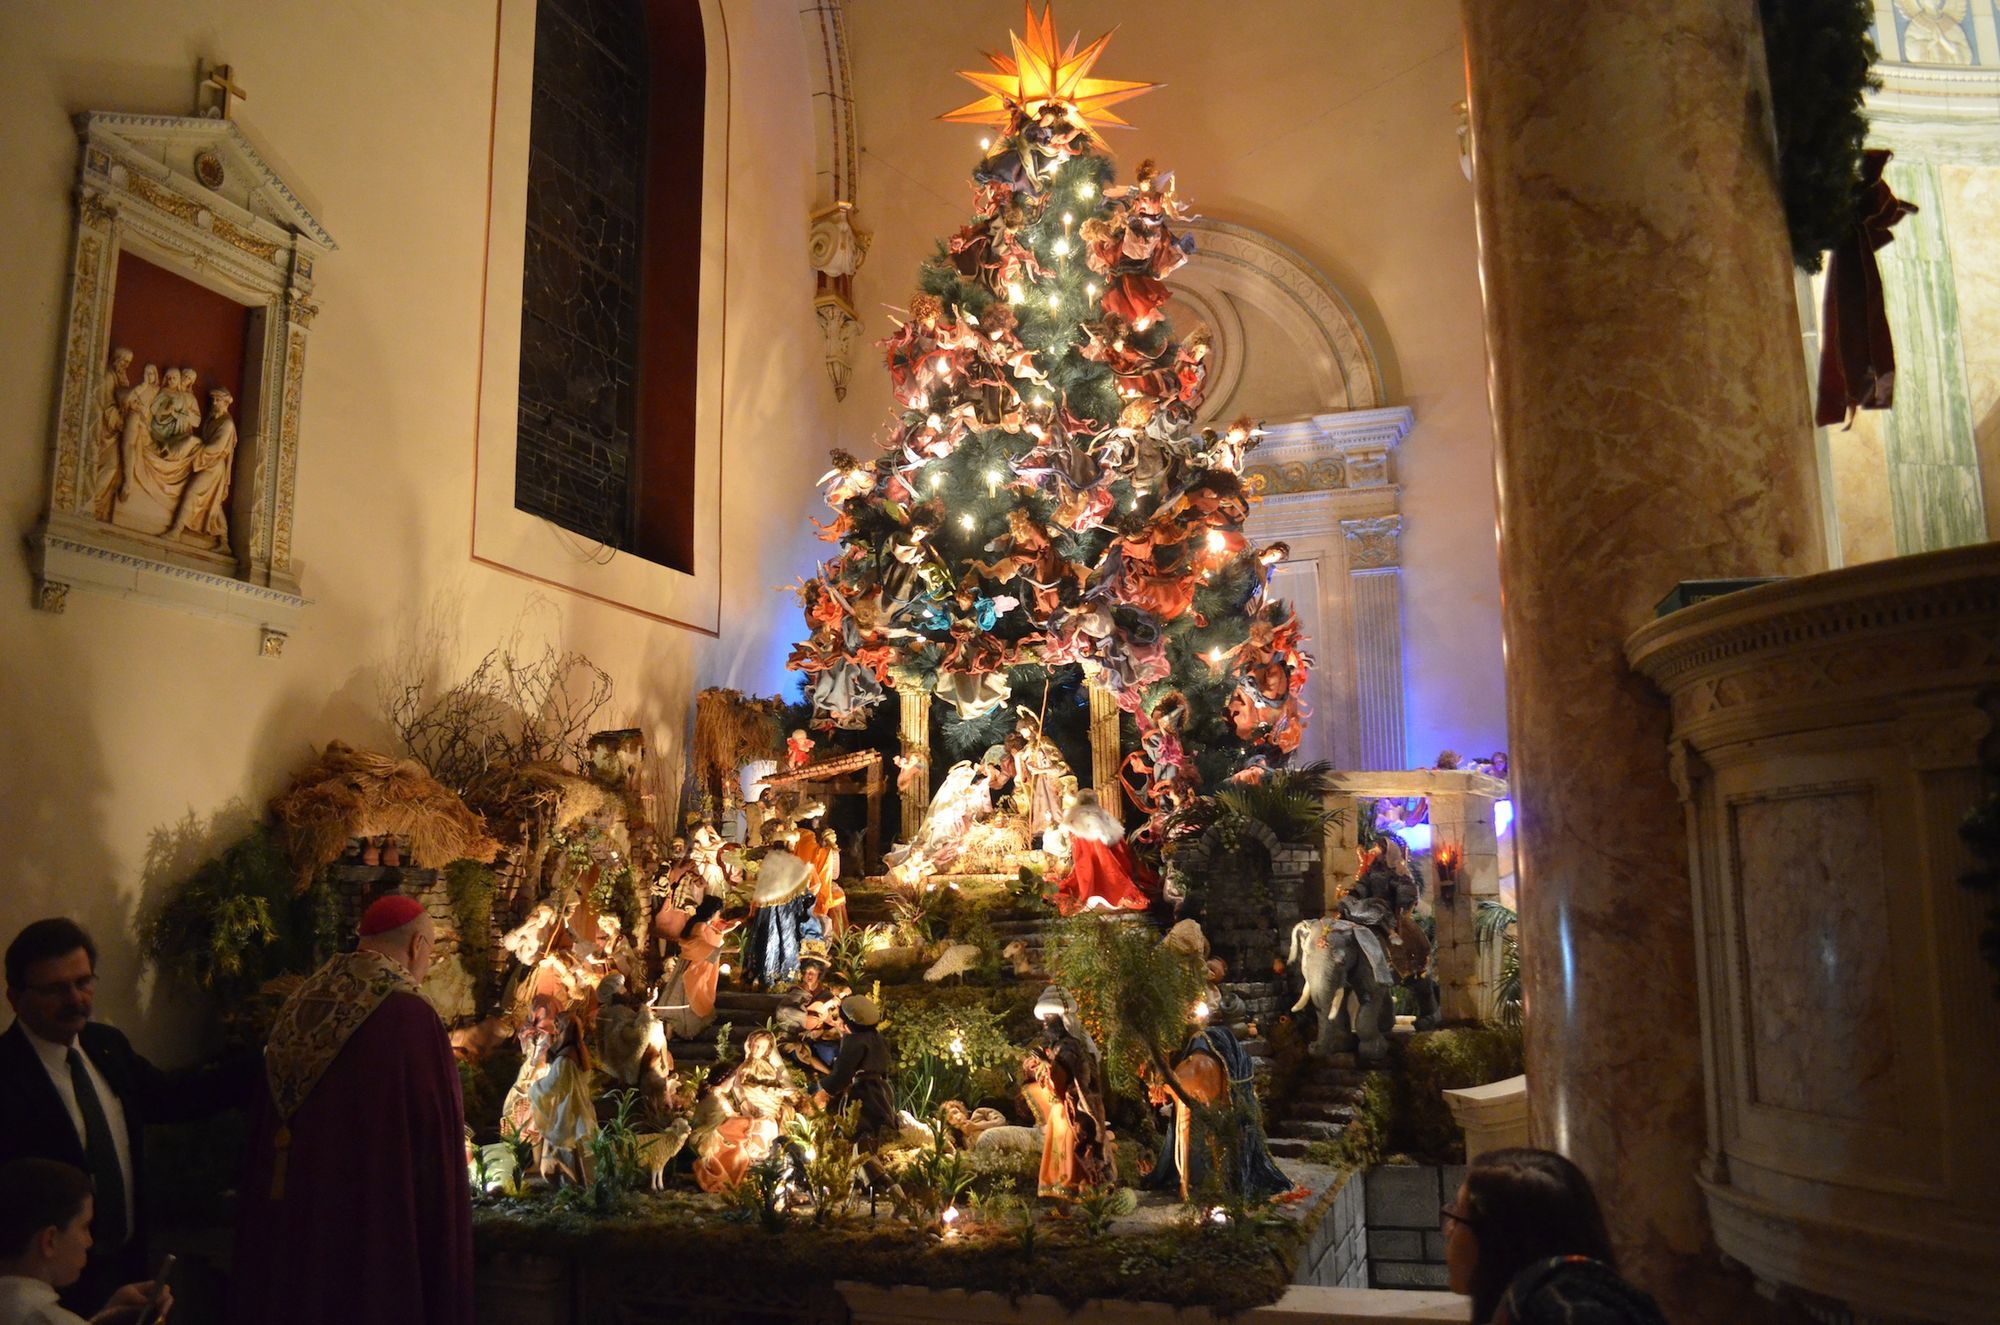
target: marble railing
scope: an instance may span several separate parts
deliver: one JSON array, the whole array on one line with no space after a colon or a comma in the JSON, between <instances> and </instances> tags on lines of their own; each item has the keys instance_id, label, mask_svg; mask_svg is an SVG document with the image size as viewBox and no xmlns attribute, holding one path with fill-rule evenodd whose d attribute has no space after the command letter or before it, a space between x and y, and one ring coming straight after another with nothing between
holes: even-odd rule
<instances>
[{"instance_id":1,"label":"marble railing","mask_svg":"<svg viewBox=\"0 0 2000 1325\"><path fill-rule=\"evenodd\" d=\"M2000 545L1986 544L1807 576L1710 601L1648 624L1627 642L1629 660L1667 695L1673 716L1668 763L1686 810L1698 951L1709 1146L1700 1181L1719 1248L1769 1284L1788 1286L1861 1318L1991 1322L2000 1303L2000 1011L1993 970L1980 962L1981 899L1957 881L1970 862L1956 829L1991 784L1979 767L2000 695Z\"/></svg>"}]
</instances>

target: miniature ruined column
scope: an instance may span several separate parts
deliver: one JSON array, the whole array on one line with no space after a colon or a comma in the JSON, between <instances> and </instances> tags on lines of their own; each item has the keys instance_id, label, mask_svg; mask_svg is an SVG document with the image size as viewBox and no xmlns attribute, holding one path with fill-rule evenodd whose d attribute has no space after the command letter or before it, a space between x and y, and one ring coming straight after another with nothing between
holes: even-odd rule
<instances>
[{"instance_id":1,"label":"miniature ruined column","mask_svg":"<svg viewBox=\"0 0 2000 1325\"><path fill-rule=\"evenodd\" d=\"M1440 787L1429 794L1433 866L1426 882L1435 920L1436 971L1441 993L1441 1015L1447 1024L1490 1020L1493 1014L1493 989L1475 937L1478 901L1499 896L1498 850L1494 822L1494 802L1505 793L1505 783L1470 771L1435 771L1424 776L1436 779ZM1447 868L1454 876L1445 880Z\"/></svg>"},{"instance_id":2,"label":"miniature ruined column","mask_svg":"<svg viewBox=\"0 0 2000 1325\"><path fill-rule=\"evenodd\" d=\"M1092 760L1092 786L1099 791L1100 799L1116 785L1121 759L1120 730L1120 712L1113 692L1100 685L1092 685L1088 688L1090 711L1090 736Z\"/></svg>"},{"instance_id":3,"label":"miniature ruined column","mask_svg":"<svg viewBox=\"0 0 2000 1325\"><path fill-rule=\"evenodd\" d=\"M914 790L900 794L901 841L913 841L921 826L927 806L931 781L929 734L931 697L929 692L908 688L898 688L901 709L900 736L902 753L905 759L915 758L917 772L912 781Z\"/></svg>"}]
</instances>

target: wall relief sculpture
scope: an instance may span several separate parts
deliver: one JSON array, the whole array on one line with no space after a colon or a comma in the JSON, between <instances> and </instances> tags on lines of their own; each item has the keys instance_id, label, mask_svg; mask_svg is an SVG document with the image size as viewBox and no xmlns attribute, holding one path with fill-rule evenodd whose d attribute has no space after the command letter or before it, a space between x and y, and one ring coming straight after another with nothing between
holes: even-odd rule
<instances>
[{"instance_id":1,"label":"wall relief sculpture","mask_svg":"<svg viewBox=\"0 0 2000 1325\"><path fill-rule=\"evenodd\" d=\"M244 92L223 68L202 85L205 113L183 117L87 112L75 118L80 144L68 302L47 506L29 538L38 607L65 611L73 588L137 599L256 627L259 652L275 657L305 604L291 553L300 410L316 262L336 245L226 111Z\"/></svg>"}]
</instances>

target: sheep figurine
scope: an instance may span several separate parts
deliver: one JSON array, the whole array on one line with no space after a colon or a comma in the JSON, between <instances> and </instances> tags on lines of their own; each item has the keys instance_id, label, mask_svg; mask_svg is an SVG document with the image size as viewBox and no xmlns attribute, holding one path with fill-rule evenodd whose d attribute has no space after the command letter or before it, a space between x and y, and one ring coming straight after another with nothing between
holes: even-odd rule
<instances>
[{"instance_id":1,"label":"sheep figurine","mask_svg":"<svg viewBox=\"0 0 2000 1325\"><path fill-rule=\"evenodd\" d=\"M691 1130L691 1123L684 1117L675 1119L664 1132L639 1134L636 1138L638 1160L650 1175L652 1191L664 1190L664 1176L667 1167L685 1145Z\"/></svg>"},{"instance_id":2,"label":"sheep figurine","mask_svg":"<svg viewBox=\"0 0 2000 1325\"><path fill-rule=\"evenodd\" d=\"M947 947L940 956L924 973L925 982L937 983L949 977L956 976L962 984L964 974L976 969L981 955L981 950L976 944L956 943Z\"/></svg>"},{"instance_id":3,"label":"sheep figurine","mask_svg":"<svg viewBox=\"0 0 2000 1325\"><path fill-rule=\"evenodd\" d=\"M1039 1127L1025 1127L1007 1124L1003 1114L990 1106L968 1111L962 1101L950 1100L940 1105L940 1113L946 1124L960 1134L967 1148L977 1152L1040 1151L1043 1143L1043 1133Z\"/></svg>"},{"instance_id":4,"label":"sheep figurine","mask_svg":"<svg viewBox=\"0 0 2000 1325\"><path fill-rule=\"evenodd\" d=\"M1043 1149L1044 1135L1041 1128L1015 1125L1002 1125L981 1131L971 1147L975 1153L996 1153L1011 1152L1038 1153Z\"/></svg>"}]
</instances>

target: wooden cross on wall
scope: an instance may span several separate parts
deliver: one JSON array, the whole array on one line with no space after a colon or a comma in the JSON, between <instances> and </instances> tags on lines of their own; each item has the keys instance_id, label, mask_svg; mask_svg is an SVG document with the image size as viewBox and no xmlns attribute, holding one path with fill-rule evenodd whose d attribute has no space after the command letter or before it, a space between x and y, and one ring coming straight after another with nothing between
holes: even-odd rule
<instances>
[{"instance_id":1,"label":"wooden cross on wall","mask_svg":"<svg viewBox=\"0 0 2000 1325\"><path fill-rule=\"evenodd\" d=\"M238 99L247 100L247 91L233 81L233 68L229 65L210 66L203 60L198 67L197 114L203 117L229 120L233 119L233 100Z\"/></svg>"}]
</instances>

